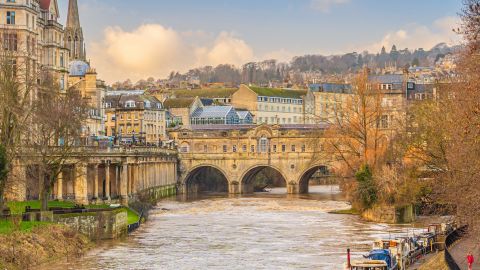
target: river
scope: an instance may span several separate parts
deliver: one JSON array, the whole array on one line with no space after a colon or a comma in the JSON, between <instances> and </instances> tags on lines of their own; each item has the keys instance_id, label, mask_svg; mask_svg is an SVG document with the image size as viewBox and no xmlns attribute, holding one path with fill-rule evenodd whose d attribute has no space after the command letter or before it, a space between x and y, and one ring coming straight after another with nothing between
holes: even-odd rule
<instances>
[{"instance_id":1,"label":"river","mask_svg":"<svg viewBox=\"0 0 480 270\"><path fill-rule=\"evenodd\" d=\"M281 188L275 189L271 192L233 198L226 196L208 196L186 201L178 198L161 201L151 213L149 221L127 239L122 241L108 242L95 249L79 260L61 263L55 266L50 265L47 269L163 269L167 270L200 269L320 269L333 270L340 269L345 260L347 247L353 249L352 257L359 257L370 249L372 240L412 232L412 228L408 226L390 225L364 222L358 216L333 214L327 213L332 210L349 208L337 186L312 186L308 195L286 196Z\"/></svg>"}]
</instances>

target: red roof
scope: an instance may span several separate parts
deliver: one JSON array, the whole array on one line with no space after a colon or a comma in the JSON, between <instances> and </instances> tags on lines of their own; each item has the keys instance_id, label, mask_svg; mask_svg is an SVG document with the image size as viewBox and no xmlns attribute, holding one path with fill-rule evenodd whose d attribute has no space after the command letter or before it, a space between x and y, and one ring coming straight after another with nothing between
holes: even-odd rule
<instances>
[{"instance_id":1,"label":"red roof","mask_svg":"<svg viewBox=\"0 0 480 270\"><path fill-rule=\"evenodd\" d=\"M51 0L40 0L40 5L41 9L48 10L50 6Z\"/></svg>"}]
</instances>

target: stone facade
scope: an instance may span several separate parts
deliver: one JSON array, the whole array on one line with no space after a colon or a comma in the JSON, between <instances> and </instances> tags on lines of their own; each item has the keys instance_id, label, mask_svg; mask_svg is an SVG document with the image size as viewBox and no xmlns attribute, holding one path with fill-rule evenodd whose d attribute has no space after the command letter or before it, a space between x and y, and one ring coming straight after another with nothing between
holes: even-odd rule
<instances>
[{"instance_id":1,"label":"stone facade","mask_svg":"<svg viewBox=\"0 0 480 270\"><path fill-rule=\"evenodd\" d=\"M126 205L130 199L135 199L136 195L140 192L154 188L171 186L177 184L177 156L176 151L159 148L124 148L96 149L86 158L79 154L78 159L72 158L64 167L53 188L52 199L65 200L73 200L77 203L86 205L90 203L118 201ZM16 162L14 168L14 178L9 180L6 197L7 200L21 201L38 199L40 194L38 173L36 174L34 157L30 157L28 163Z\"/></svg>"},{"instance_id":2,"label":"stone facade","mask_svg":"<svg viewBox=\"0 0 480 270\"><path fill-rule=\"evenodd\" d=\"M61 214L53 216L53 221L57 223L66 225L87 236L93 240L115 239L123 237L127 235L128 226L127 211L124 209L117 209L119 210L91 212L80 214Z\"/></svg>"},{"instance_id":3,"label":"stone facade","mask_svg":"<svg viewBox=\"0 0 480 270\"><path fill-rule=\"evenodd\" d=\"M228 182L230 193L248 193L253 192L252 179L263 168L269 167L281 174L286 183L288 193L308 193L308 182L311 176L322 167L328 167L332 172L338 164L331 159L332 155L323 148L327 139L324 134L324 126L286 126L252 125L250 126L231 126L219 128L183 129L172 131L171 135L183 150L179 152L180 163L179 192L187 193L192 184L192 179L204 168L214 168L224 176Z\"/></svg>"}]
</instances>

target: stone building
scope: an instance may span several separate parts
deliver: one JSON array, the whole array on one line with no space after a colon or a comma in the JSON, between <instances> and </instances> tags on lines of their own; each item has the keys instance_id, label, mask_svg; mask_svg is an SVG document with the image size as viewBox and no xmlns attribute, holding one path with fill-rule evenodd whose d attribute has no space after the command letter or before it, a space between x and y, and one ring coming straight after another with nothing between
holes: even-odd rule
<instances>
[{"instance_id":1,"label":"stone building","mask_svg":"<svg viewBox=\"0 0 480 270\"><path fill-rule=\"evenodd\" d=\"M307 91L299 90L294 90L270 88L265 88L242 85L232 96L232 105L237 109L244 109L250 111L254 117L254 122L258 123L275 124L304 124L305 122L304 104L303 99Z\"/></svg>"},{"instance_id":2,"label":"stone building","mask_svg":"<svg viewBox=\"0 0 480 270\"><path fill-rule=\"evenodd\" d=\"M313 84L309 86L309 90L305 98L305 103L306 123L316 123L320 122L335 123L335 119L341 114L342 107L348 105L348 101L352 95L351 85L347 84L331 83L323 83L319 84Z\"/></svg>"},{"instance_id":3,"label":"stone building","mask_svg":"<svg viewBox=\"0 0 480 270\"><path fill-rule=\"evenodd\" d=\"M105 132L107 136L115 136L120 143L136 143L152 145L159 145L161 141L167 139L166 128L166 113L161 102L153 96L137 95L107 95L105 100L106 114L106 128Z\"/></svg>"},{"instance_id":4,"label":"stone building","mask_svg":"<svg viewBox=\"0 0 480 270\"><path fill-rule=\"evenodd\" d=\"M378 90L382 95L381 105L383 110L381 118L379 122L380 128L393 130L398 128L406 119L407 84L406 77L402 74L383 74L381 75L369 75L369 80L372 88Z\"/></svg>"},{"instance_id":5,"label":"stone building","mask_svg":"<svg viewBox=\"0 0 480 270\"><path fill-rule=\"evenodd\" d=\"M191 126L190 117L198 108L202 108L204 106L201 99L198 97L189 97L187 98L170 98L165 100L163 104L165 108L169 111L172 119L171 122L178 125Z\"/></svg>"},{"instance_id":6,"label":"stone building","mask_svg":"<svg viewBox=\"0 0 480 270\"><path fill-rule=\"evenodd\" d=\"M20 0L10 1L4 0L0 2L0 31L2 39L1 41L6 49L13 52L17 56L13 64L28 70L33 74L37 74L40 70L52 72L56 80L58 80L61 90L66 90L66 85L68 73L67 65L69 62L69 55L68 50L64 45L64 27L58 22L60 14L56 0Z\"/></svg>"}]
</instances>

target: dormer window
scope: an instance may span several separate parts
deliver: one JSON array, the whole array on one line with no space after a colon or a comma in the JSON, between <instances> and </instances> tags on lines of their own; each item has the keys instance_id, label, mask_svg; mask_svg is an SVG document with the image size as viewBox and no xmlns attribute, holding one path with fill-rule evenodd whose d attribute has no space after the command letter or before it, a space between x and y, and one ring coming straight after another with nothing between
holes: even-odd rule
<instances>
[{"instance_id":1,"label":"dormer window","mask_svg":"<svg viewBox=\"0 0 480 270\"><path fill-rule=\"evenodd\" d=\"M151 105L150 101L146 101L145 100L144 105L146 108L150 108L151 106Z\"/></svg>"},{"instance_id":2,"label":"dormer window","mask_svg":"<svg viewBox=\"0 0 480 270\"><path fill-rule=\"evenodd\" d=\"M111 108L112 106L111 102L107 102L109 103L105 103L105 108Z\"/></svg>"},{"instance_id":3,"label":"dormer window","mask_svg":"<svg viewBox=\"0 0 480 270\"><path fill-rule=\"evenodd\" d=\"M135 108L136 106L135 101L129 100L131 101L127 101L125 104L125 107L128 108Z\"/></svg>"}]
</instances>

